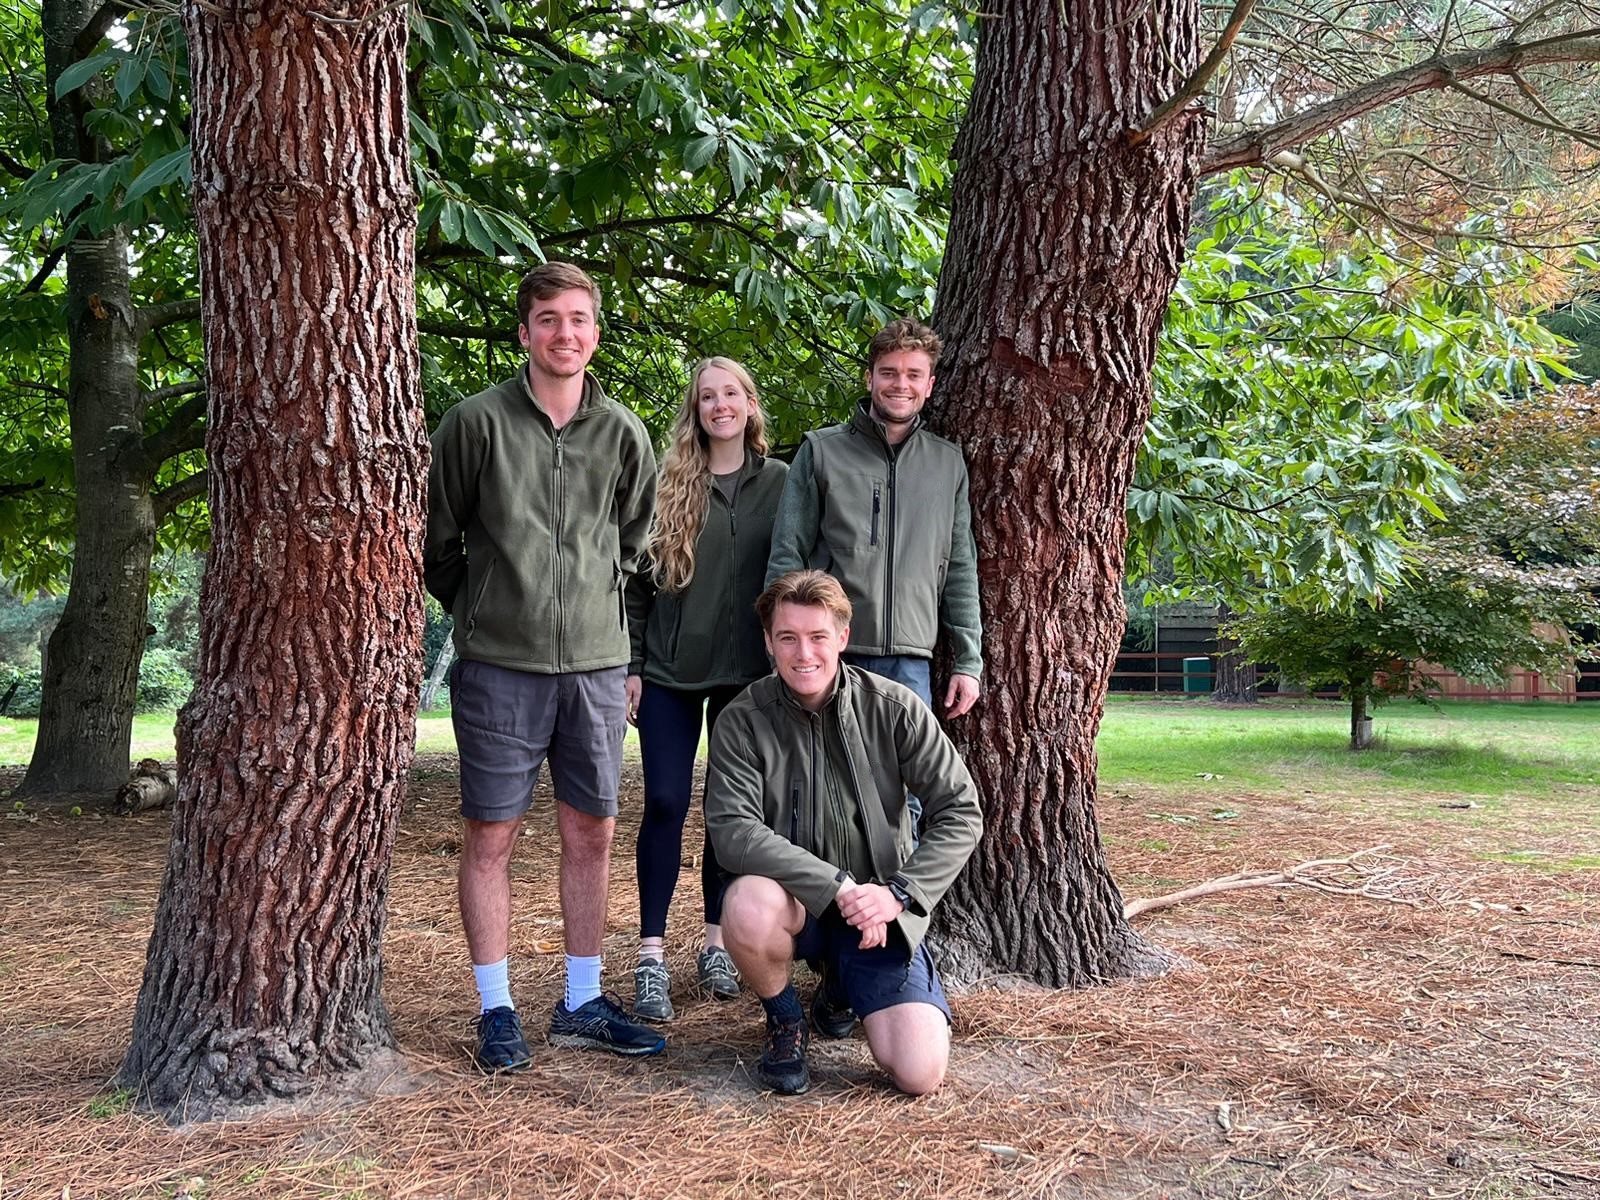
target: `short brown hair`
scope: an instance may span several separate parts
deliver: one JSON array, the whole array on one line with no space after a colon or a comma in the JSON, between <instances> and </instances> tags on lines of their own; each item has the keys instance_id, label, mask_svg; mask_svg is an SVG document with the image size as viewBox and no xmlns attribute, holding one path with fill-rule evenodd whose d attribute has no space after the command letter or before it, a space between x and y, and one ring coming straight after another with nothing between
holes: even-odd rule
<instances>
[{"instance_id":1,"label":"short brown hair","mask_svg":"<svg viewBox=\"0 0 1600 1200\"><path fill-rule=\"evenodd\" d=\"M814 569L791 572L779 577L762 592L756 602L756 609L764 630L770 633L777 608L780 604L787 603L810 607L823 607L832 614L840 628L848 626L852 616L852 607L839 581L826 572Z\"/></svg>"},{"instance_id":2,"label":"short brown hair","mask_svg":"<svg viewBox=\"0 0 1600 1200\"><path fill-rule=\"evenodd\" d=\"M873 338L869 344L868 372L871 372L879 358L889 353L917 350L927 353L930 360L930 372L936 368L943 348L942 340L933 329L911 318L898 318L885 325Z\"/></svg>"},{"instance_id":3,"label":"short brown hair","mask_svg":"<svg viewBox=\"0 0 1600 1200\"><path fill-rule=\"evenodd\" d=\"M602 293L593 278L580 268L570 263L551 261L538 266L526 273L519 285L516 300L518 320L525 325L535 301L549 300L566 291L582 289L590 295L598 319Z\"/></svg>"}]
</instances>

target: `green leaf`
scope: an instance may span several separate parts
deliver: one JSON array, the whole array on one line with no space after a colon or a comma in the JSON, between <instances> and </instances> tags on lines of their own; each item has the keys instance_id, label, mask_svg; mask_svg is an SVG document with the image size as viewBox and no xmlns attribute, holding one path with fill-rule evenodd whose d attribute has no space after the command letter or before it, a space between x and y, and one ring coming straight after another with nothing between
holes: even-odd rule
<instances>
[{"instance_id":1,"label":"green leaf","mask_svg":"<svg viewBox=\"0 0 1600 1200\"><path fill-rule=\"evenodd\" d=\"M131 183L123 200L123 207L129 207L157 188L179 179L189 183L192 177L191 173L190 148L186 146L149 164Z\"/></svg>"},{"instance_id":2,"label":"green leaf","mask_svg":"<svg viewBox=\"0 0 1600 1200\"><path fill-rule=\"evenodd\" d=\"M481 215L476 208L466 207L462 213L463 231L469 243L487 257L493 258L496 253L496 243Z\"/></svg>"},{"instance_id":3,"label":"green leaf","mask_svg":"<svg viewBox=\"0 0 1600 1200\"><path fill-rule=\"evenodd\" d=\"M714 135L707 135L693 139L686 148L683 155L684 166L689 171L696 172L703 168L712 160L721 144L720 138Z\"/></svg>"},{"instance_id":4,"label":"green leaf","mask_svg":"<svg viewBox=\"0 0 1600 1200\"><path fill-rule=\"evenodd\" d=\"M74 62L62 71L56 82L56 95L59 99L79 88L110 65L122 62L126 56L122 50L108 50Z\"/></svg>"}]
</instances>

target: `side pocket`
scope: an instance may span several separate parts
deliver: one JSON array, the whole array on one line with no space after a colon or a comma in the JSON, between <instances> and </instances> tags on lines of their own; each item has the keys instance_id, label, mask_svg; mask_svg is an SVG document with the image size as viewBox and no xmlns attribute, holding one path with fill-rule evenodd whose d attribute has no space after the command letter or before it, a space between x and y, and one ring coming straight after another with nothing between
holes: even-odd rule
<instances>
[{"instance_id":1,"label":"side pocket","mask_svg":"<svg viewBox=\"0 0 1600 1200\"><path fill-rule=\"evenodd\" d=\"M497 559L490 559L485 569L483 579L479 586L468 613L466 624L465 640L470 640L475 632L476 617L485 597L497 563Z\"/></svg>"}]
</instances>

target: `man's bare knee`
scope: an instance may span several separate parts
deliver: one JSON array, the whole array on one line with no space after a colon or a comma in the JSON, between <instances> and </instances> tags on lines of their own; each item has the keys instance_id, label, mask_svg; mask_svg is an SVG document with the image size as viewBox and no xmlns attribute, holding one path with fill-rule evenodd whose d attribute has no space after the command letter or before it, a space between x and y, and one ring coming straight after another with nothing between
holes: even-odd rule
<instances>
[{"instance_id":1,"label":"man's bare knee","mask_svg":"<svg viewBox=\"0 0 1600 1200\"><path fill-rule=\"evenodd\" d=\"M614 834L615 818L601 817L585 813L566 805L559 805L558 826L563 857L579 863L590 862L605 858L609 853Z\"/></svg>"},{"instance_id":2,"label":"man's bare knee","mask_svg":"<svg viewBox=\"0 0 1600 1200\"><path fill-rule=\"evenodd\" d=\"M942 1054L926 1053L917 1053L907 1056L908 1061L885 1065L897 1089L911 1096L920 1096L928 1094L939 1088L945 1079L948 1062L948 1052Z\"/></svg>"},{"instance_id":3,"label":"man's bare knee","mask_svg":"<svg viewBox=\"0 0 1600 1200\"><path fill-rule=\"evenodd\" d=\"M723 897L722 922L725 934L743 940L763 935L784 924L793 901L787 892L773 880L760 876L747 875L739 877L730 883Z\"/></svg>"},{"instance_id":4,"label":"man's bare knee","mask_svg":"<svg viewBox=\"0 0 1600 1200\"><path fill-rule=\"evenodd\" d=\"M486 870L508 865L513 853L522 822L520 817L505 821L488 821L464 820L461 864L462 870Z\"/></svg>"},{"instance_id":5,"label":"man's bare knee","mask_svg":"<svg viewBox=\"0 0 1600 1200\"><path fill-rule=\"evenodd\" d=\"M863 1022L871 1053L879 1066L888 1073L897 1088L908 1095L921 1096L936 1090L944 1082L949 1058L949 1030L947 1018L937 1006L920 1002L911 1002L880 1010L867 1016Z\"/></svg>"}]
</instances>

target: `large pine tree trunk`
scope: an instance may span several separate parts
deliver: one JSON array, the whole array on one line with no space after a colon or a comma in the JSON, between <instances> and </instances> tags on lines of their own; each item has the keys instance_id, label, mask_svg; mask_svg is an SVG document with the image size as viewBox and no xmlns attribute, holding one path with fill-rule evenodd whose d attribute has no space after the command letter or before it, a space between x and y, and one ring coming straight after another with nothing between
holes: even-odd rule
<instances>
[{"instance_id":1,"label":"large pine tree trunk","mask_svg":"<svg viewBox=\"0 0 1600 1200\"><path fill-rule=\"evenodd\" d=\"M149 571L156 525L142 440L144 401L138 378L136 317L131 297L127 231L115 226L98 237L81 232L68 247L66 304L70 355L68 401L76 490L74 563L66 606L48 644L36 744L19 795L99 792L108 800L128 778L131 731L146 630ZM83 93L56 97L56 78L77 59L76 40L100 5L98 0L50 0L42 10L47 90L53 143L58 157L94 163L104 149L85 126Z\"/></svg>"},{"instance_id":2,"label":"large pine tree trunk","mask_svg":"<svg viewBox=\"0 0 1600 1200\"><path fill-rule=\"evenodd\" d=\"M180 788L167 867L123 1078L155 1106L189 1110L211 1099L293 1094L318 1074L356 1067L392 1040L381 998L380 944L390 853L414 738L424 616L419 574L427 445L419 400L413 281L414 205L410 178L405 78L406 10L366 0L322 12L281 0L191 0L185 10L194 85L194 178L207 360L213 542L202 591L201 669L196 691L179 720Z\"/></svg>"},{"instance_id":3,"label":"large pine tree trunk","mask_svg":"<svg viewBox=\"0 0 1600 1200\"><path fill-rule=\"evenodd\" d=\"M979 709L952 729L984 796L987 832L973 861L936 913L947 966L957 980L1011 973L1056 987L1160 970L1170 960L1128 927L1095 824L1096 736L1122 629L1126 493L1152 399L1151 371L1161 321L1184 254L1202 125L1189 113L1137 145L1126 136L1181 83L1198 58L1195 0L1006 0L986 6L973 97L958 141L953 211L934 321L948 343L931 415L937 428L963 445L971 474L985 625L986 691Z\"/></svg>"}]
</instances>

